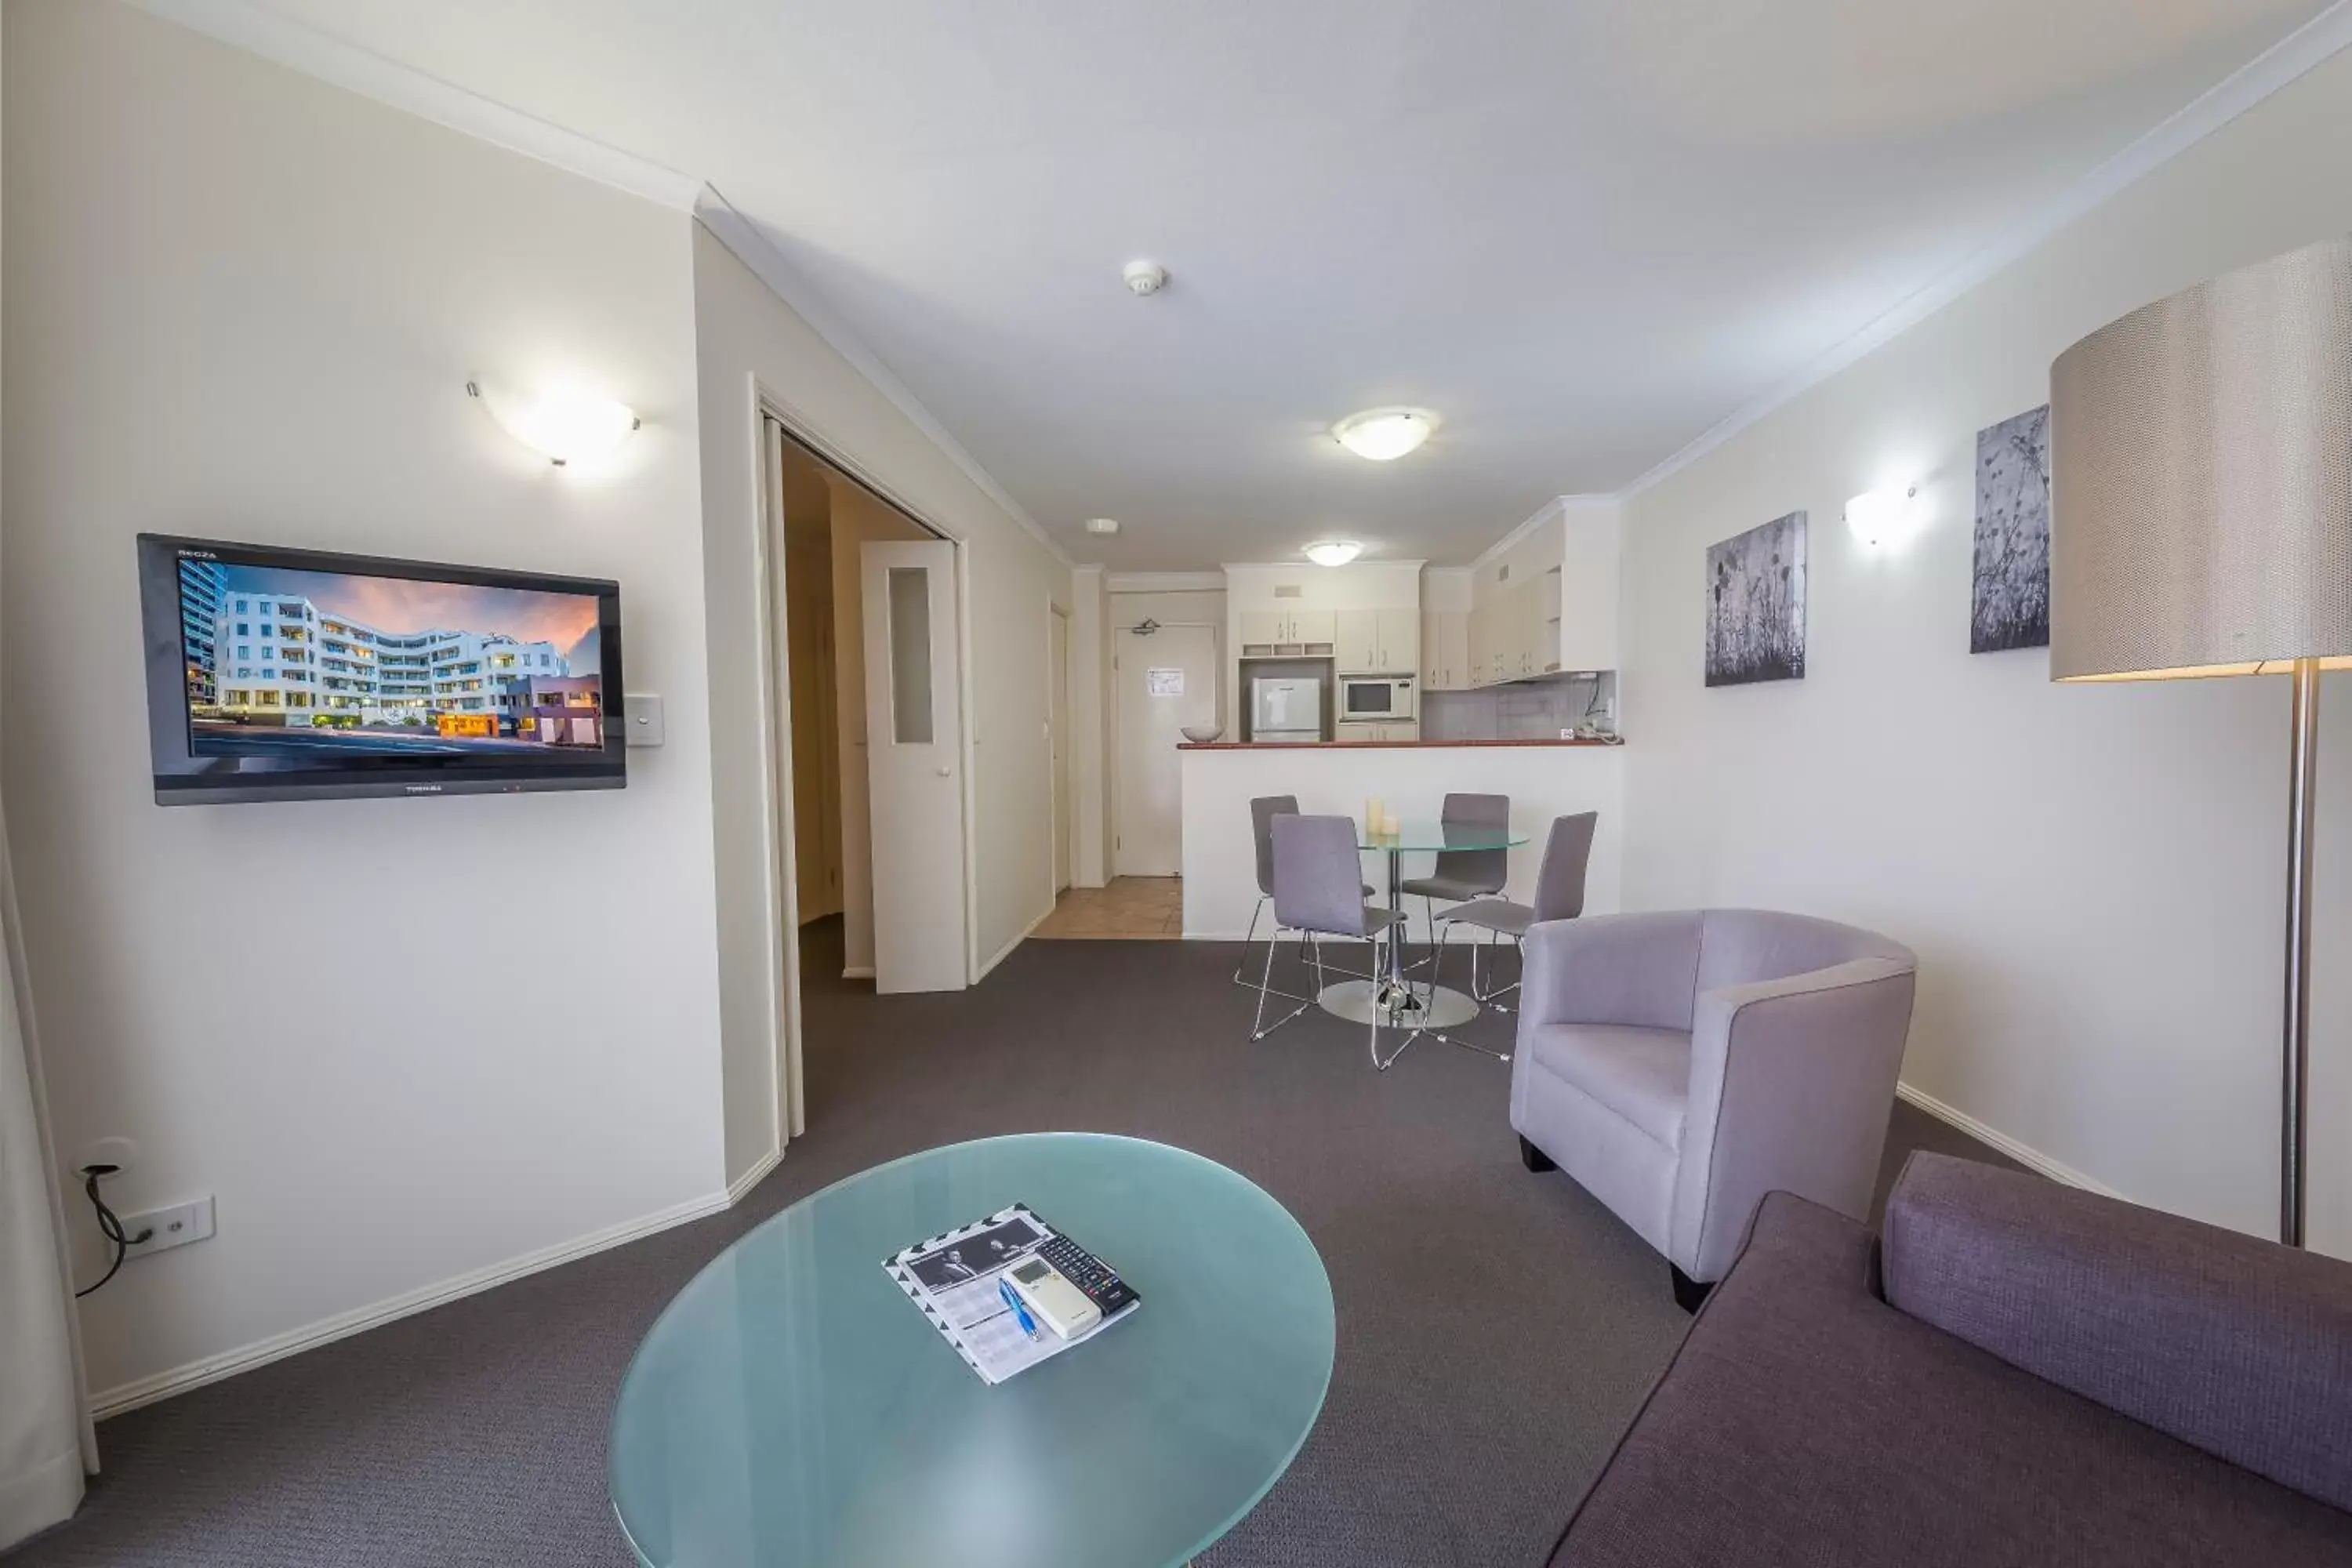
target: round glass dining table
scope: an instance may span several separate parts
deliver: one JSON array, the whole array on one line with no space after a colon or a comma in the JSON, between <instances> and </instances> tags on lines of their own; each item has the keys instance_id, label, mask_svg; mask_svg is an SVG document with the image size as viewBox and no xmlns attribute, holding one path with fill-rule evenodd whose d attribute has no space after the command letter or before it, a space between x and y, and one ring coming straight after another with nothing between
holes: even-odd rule
<instances>
[{"instance_id":1,"label":"round glass dining table","mask_svg":"<svg viewBox=\"0 0 2352 1568\"><path fill-rule=\"evenodd\" d=\"M935 1149L864 1172L800 1201L745 1234L688 1283L652 1326L621 1382L609 1437L609 1497L625 1534L646 1568L1088 1564L1090 1568L1177 1564L1220 1538L1257 1503L1297 1454L1320 1412L1333 1363L1334 1309L1328 1278L1313 1243L1283 1206L1244 1177L1190 1152L1131 1138L1064 1131L995 1138ZM973 1372L884 1269L887 1256L1020 1202L1100 1258L1136 1289L1140 1304L1087 1340L991 1387Z\"/></svg>"},{"instance_id":2,"label":"round glass dining table","mask_svg":"<svg viewBox=\"0 0 2352 1568\"><path fill-rule=\"evenodd\" d=\"M1483 1009L1468 994L1431 983L1409 983L1402 942L1383 942L1380 964L1370 979L1351 979L1327 985L1317 995L1326 1012L1351 1021L1417 1031L1453 1027L1472 1021ZM1406 854L1454 851L1505 850L1528 843L1529 834L1507 826L1408 820L1393 834L1375 833L1360 823L1357 828L1360 850L1386 854L1387 909L1403 911L1402 859Z\"/></svg>"}]
</instances>

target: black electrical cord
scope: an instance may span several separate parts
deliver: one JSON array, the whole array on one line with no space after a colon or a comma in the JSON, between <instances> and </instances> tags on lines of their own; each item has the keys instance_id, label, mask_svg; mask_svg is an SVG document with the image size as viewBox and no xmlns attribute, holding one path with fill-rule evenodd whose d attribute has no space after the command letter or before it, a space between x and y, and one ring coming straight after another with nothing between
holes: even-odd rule
<instances>
[{"instance_id":1,"label":"black electrical cord","mask_svg":"<svg viewBox=\"0 0 2352 1568\"><path fill-rule=\"evenodd\" d=\"M76 1299L89 1296L110 1281L121 1266L131 1245L144 1243L153 1236L152 1227L143 1230L136 1238L128 1237L121 1221L100 1193L99 1183L102 1177L117 1173L119 1167L111 1164L98 1164L83 1168L84 1190L95 1210L100 1230L113 1245L113 1258L104 1276L91 1286L75 1292Z\"/></svg>"}]
</instances>

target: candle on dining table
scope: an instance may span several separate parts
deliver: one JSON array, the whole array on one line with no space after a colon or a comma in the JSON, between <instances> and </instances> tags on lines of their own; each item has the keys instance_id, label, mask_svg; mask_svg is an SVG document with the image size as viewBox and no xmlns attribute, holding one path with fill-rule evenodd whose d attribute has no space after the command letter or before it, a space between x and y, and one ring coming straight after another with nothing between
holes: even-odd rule
<instances>
[{"instance_id":1,"label":"candle on dining table","mask_svg":"<svg viewBox=\"0 0 2352 1568\"><path fill-rule=\"evenodd\" d=\"M1393 814L1388 814L1383 816L1381 831L1383 837L1393 838L1401 835L1401 819Z\"/></svg>"},{"instance_id":2,"label":"candle on dining table","mask_svg":"<svg viewBox=\"0 0 2352 1568\"><path fill-rule=\"evenodd\" d=\"M1363 820L1366 832L1371 835L1377 835L1382 832L1385 819L1384 804L1380 796L1367 797Z\"/></svg>"}]
</instances>

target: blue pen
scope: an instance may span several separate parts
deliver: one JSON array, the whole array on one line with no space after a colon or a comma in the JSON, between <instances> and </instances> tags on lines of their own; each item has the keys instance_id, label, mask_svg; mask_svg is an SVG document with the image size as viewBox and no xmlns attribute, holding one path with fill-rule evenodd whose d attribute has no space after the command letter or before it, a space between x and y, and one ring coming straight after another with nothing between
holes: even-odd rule
<instances>
[{"instance_id":1,"label":"blue pen","mask_svg":"<svg viewBox=\"0 0 2352 1568\"><path fill-rule=\"evenodd\" d=\"M1000 1295L1017 1321L1026 1336L1033 1341L1039 1339L1039 1330L1016 1293L1005 1280L1000 1278L999 1282Z\"/></svg>"}]
</instances>

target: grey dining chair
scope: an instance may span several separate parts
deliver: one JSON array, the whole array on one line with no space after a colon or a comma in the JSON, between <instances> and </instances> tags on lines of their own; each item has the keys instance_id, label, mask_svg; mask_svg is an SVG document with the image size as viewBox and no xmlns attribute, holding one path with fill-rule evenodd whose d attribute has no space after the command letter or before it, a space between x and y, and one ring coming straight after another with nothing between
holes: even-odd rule
<instances>
[{"instance_id":1,"label":"grey dining chair","mask_svg":"<svg viewBox=\"0 0 2352 1568\"><path fill-rule=\"evenodd\" d=\"M1320 938L1333 936L1374 943L1395 940L1402 915L1367 903L1361 875L1356 824L1349 816L1274 814L1269 824L1273 857L1271 883L1275 926L1264 968L1251 1039L1257 1042L1316 1005L1324 985ZM1297 932L1307 942L1316 975L1316 995L1297 999L1300 1005L1269 1025L1265 1018L1276 942L1284 931ZM1372 1008L1369 1050L1376 1068L1390 1065L1380 1057L1381 1010Z\"/></svg>"},{"instance_id":2,"label":"grey dining chair","mask_svg":"<svg viewBox=\"0 0 2352 1568\"><path fill-rule=\"evenodd\" d=\"M1249 948L1268 900L1274 894L1271 825L1276 816L1299 815L1297 796L1286 795L1254 798L1250 802L1258 896L1234 977L1236 985L1250 985L1244 975ZM1370 884L1361 884L1364 896L1369 900L1374 890ZM1269 945L1269 963L1273 954Z\"/></svg>"},{"instance_id":3,"label":"grey dining chair","mask_svg":"<svg viewBox=\"0 0 2352 1568\"><path fill-rule=\"evenodd\" d=\"M1433 942L1435 940L1435 901L1465 902L1502 892L1507 879L1507 849L1441 850L1431 876L1404 879L1400 885L1403 894L1423 896ZM1447 825L1508 827L1511 798L1501 795L1448 793L1442 801L1441 822Z\"/></svg>"},{"instance_id":4,"label":"grey dining chair","mask_svg":"<svg viewBox=\"0 0 2352 1568\"><path fill-rule=\"evenodd\" d=\"M1434 919L1438 932L1437 960L1440 970L1447 941L1457 925L1488 932L1488 941L1471 944L1471 997L1479 1004L1505 1013L1512 1009L1499 999L1520 987L1518 980L1486 992L1480 987L1480 952L1497 934L1520 946L1528 929L1537 922L1572 920L1582 915L1591 853L1597 826L1597 811L1556 817L1549 831L1538 868L1532 905L1523 905L1503 898L1484 898L1459 904Z\"/></svg>"}]
</instances>

